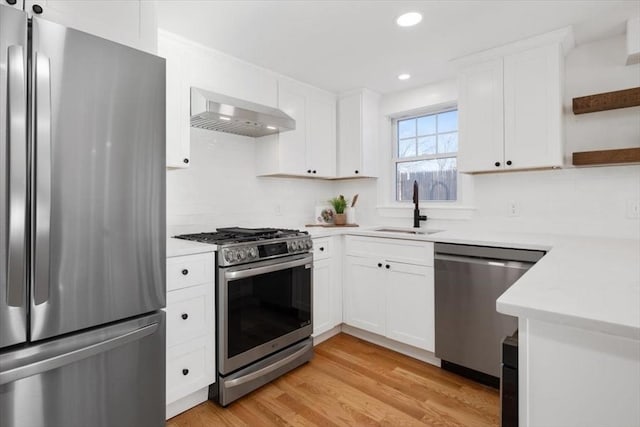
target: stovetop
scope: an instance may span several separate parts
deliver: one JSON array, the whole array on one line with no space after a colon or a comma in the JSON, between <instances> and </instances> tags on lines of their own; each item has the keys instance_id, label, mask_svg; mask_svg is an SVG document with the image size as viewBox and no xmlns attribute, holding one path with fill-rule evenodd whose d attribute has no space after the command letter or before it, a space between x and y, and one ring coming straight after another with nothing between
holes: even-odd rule
<instances>
[{"instance_id":1,"label":"stovetop","mask_svg":"<svg viewBox=\"0 0 640 427\"><path fill-rule=\"evenodd\" d=\"M307 232L303 231L286 229L266 228L252 229L248 228L232 227L230 228L220 228L213 232L190 234L175 236L176 238L218 245L218 266L223 267L301 254L308 253L312 247L312 241Z\"/></svg>"},{"instance_id":2,"label":"stovetop","mask_svg":"<svg viewBox=\"0 0 640 427\"><path fill-rule=\"evenodd\" d=\"M249 242L263 241L289 237L302 237L309 234L307 232L289 229L265 228L252 228L231 227L227 228L219 228L214 232L210 232L180 235L174 237L178 238L205 243L221 245Z\"/></svg>"}]
</instances>

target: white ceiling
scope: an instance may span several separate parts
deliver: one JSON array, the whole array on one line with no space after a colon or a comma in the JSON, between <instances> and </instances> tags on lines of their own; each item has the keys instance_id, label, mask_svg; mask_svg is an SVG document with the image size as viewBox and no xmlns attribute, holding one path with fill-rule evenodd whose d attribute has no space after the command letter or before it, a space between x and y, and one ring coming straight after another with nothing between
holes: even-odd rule
<instances>
[{"instance_id":1,"label":"white ceiling","mask_svg":"<svg viewBox=\"0 0 640 427\"><path fill-rule=\"evenodd\" d=\"M455 72L449 61L455 58L573 24L577 44L583 43L624 32L627 18L640 15L640 1L578 1L572 0L502 1L274 1L158 0L159 27L258 65L336 93L366 86L380 93L394 92L453 77ZM396 16L408 11L420 11L425 18L417 27L401 28L395 24ZM412 79L400 82L396 76L401 73L411 73Z\"/></svg>"}]
</instances>

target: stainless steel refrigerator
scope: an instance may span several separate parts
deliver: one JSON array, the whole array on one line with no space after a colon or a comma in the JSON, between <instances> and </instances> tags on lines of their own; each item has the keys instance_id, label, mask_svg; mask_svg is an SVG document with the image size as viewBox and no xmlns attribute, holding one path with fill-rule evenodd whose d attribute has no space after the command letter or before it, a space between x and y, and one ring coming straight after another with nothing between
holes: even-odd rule
<instances>
[{"instance_id":1,"label":"stainless steel refrigerator","mask_svg":"<svg viewBox=\"0 0 640 427\"><path fill-rule=\"evenodd\" d=\"M165 304L165 63L161 58L38 18L29 19L23 11L0 5L0 426L155 426L164 424L165 404L165 329L163 308Z\"/></svg>"}]
</instances>

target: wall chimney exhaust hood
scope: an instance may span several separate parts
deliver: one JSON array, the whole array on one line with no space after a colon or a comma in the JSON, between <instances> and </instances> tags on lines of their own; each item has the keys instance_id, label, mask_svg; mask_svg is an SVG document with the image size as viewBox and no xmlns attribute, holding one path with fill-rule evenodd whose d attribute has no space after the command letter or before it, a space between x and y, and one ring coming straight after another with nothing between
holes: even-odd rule
<instances>
[{"instance_id":1,"label":"wall chimney exhaust hood","mask_svg":"<svg viewBox=\"0 0 640 427\"><path fill-rule=\"evenodd\" d=\"M294 119L278 109L254 103L192 87L191 92L191 98L190 123L192 127L253 137L260 137L279 133L290 130L295 130L296 126Z\"/></svg>"}]
</instances>

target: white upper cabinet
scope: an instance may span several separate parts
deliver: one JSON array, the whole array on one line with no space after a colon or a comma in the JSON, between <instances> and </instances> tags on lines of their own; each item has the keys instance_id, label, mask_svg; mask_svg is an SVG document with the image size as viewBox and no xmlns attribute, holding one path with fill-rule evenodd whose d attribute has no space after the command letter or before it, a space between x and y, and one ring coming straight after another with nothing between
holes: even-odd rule
<instances>
[{"instance_id":1,"label":"white upper cabinet","mask_svg":"<svg viewBox=\"0 0 640 427\"><path fill-rule=\"evenodd\" d=\"M495 166L496 161L502 165L504 153L503 81L503 64L501 59L491 61L470 67L462 71L459 76L459 135L458 170L464 172L470 172L485 171L497 169L501 165Z\"/></svg>"},{"instance_id":2,"label":"white upper cabinet","mask_svg":"<svg viewBox=\"0 0 640 427\"><path fill-rule=\"evenodd\" d=\"M504 58L504 132L505 141L504 160L507 168L529 168L558 167L562 166L563 151L562 124L562 94L563 58L559 44L532 49L520 53L509 55Z\"/></svg>"},{"instance_id":3,"label":"white upper cabinet","mask_svg":"<svg viewBox=\"0 0 640 427\"><path fill-rule=\"evenodd\" d=\"M142 0L122 1L98 0L85 1L69 0L25 0L24 8L30 15L39 17L85 32L155 54L157 47L157 15L155 2Z\"/></svg>"},{"instance_id":4,"label":"white upper cabinet","mask_svg":"<svg viewBox=\"0 0 640 427\"><path fill-rule=\"evenodd\" d=\"M327 92L282 77L278 82L278 108L296 120L296 129L278 134L260 138L256 141L257 147L256 166L259 176L276 176L280 175L301 176L324 178L334 178L336 174L336 101L335 96Z\"/></svg>"},{"instance_id":5,"label":"white upper cabinet","mask_svg":"<svg viewBox=\"0 0 640 427\"><path fill-rule=\"evenodd\" d=\"M458 169L462 172L487 172L509 170L561 167L563 162L562 98L564 72L563 41L571 38L569 30L558 30L556 32L519 42L510 47L499 48L506 51L499 55L481 54L483 61L462 68L459 74L459 135ZM573 43L568 41L564 43L565 48Z\"/></svg>"},{"instance_id":6,"label":"white upper cabinet","mask_svg":"<svg viewBox=\"0 0 640 427\"><path fill-rule=\"evenodd\" d=\"M379 113L379 95L366 89L339 97L338 106L338 178L361 177L377 177L377 164Z\"/></svg>"}]
</instances>

